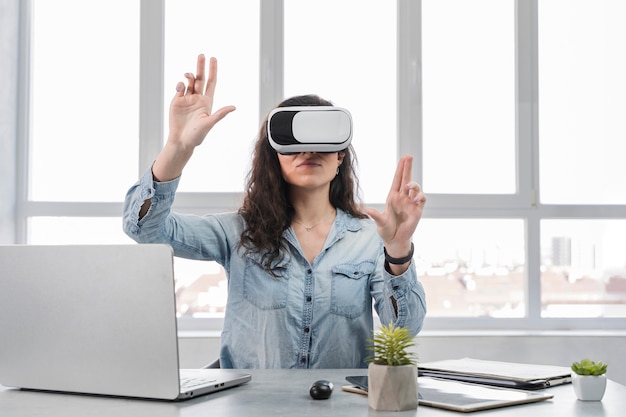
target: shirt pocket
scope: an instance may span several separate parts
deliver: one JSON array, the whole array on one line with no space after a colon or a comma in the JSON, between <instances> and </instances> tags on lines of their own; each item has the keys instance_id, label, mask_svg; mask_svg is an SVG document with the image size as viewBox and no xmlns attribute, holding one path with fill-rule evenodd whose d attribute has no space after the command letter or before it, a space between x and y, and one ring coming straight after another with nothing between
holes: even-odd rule
<instances>
[{"instance_id":1,"label":"shirt pocket","mask_svg":"<svg viewBox=\"0 0 626 417\"><path fill-rule=\"evenodd\" d=\"M359 317L364 312L369 296L368 288L369 286L369 276L374 270L375 266L373 262L366 261L358 264L345 264L335 265L332 269L331 312L352 319Z\"/></svg>"},{"instance_id":2,"label":"shirt pocket","mask_svg":"<svg viewBox=\"0 0 626 417\"><path fill-rule=\"evenodd\" d=\"M285 259L276 266L276 270L280 277L274 277L265 270L261 262L261 258L260 254L250 254L246 259L246 265L243 282L243 297L248 301L260 309L265 310L272 310L285 308L287 304L288 286L288 279L287 268L290 260Z\"/></svg>"}]
</instances>

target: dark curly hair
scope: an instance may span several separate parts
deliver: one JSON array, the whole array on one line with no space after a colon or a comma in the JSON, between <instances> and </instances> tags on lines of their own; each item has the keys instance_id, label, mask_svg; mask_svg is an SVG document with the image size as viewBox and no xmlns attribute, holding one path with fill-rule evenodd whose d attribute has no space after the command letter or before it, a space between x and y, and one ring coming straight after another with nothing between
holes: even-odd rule
<instances>
[{"instance_id":1,"label":"dark curly hair","mask_svg":"<svg viewBox=\"0 0 626 417\"><path fill-rule=\"evenodd\" d=\"M246 253L261 253L263 266L267 272L276 277L281 275L274 269L284 258L285 243L282 237L283 232L290 227L294 214L294 209L289 200L288 185L282 175L280 164L275 150L271 147L267 135L266 125L267 116L260 129L254 150L251 168L247 176L246 192L239 213L245 221L245 228L240 238L239 248L243 247ZM353 149L350 144L344 151L345 156L338 174L331 182L329 196L331 205L344 211L355 218L366 218L360 202L360 190L356 173L357 160ZM294 96L283 101L276 107L305 106L331 106L332 103L315 95Z\"/></svg>"}]
</instances>

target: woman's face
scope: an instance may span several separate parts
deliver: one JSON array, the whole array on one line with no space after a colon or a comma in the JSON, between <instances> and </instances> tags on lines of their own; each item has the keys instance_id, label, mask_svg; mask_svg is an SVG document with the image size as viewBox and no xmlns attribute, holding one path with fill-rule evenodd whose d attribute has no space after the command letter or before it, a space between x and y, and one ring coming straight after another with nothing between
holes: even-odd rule
<instances>
[{"instance_id":1,"label":"woman's face","mask_svg":"<svg viewBox=\"0 0 626 417\"><path fill-rule=\"evenodd\" d=\"M286 182L292 186L306 188L316 188L328 186L337 173L337 168L342 164L345 152L320 153L322 152L303 152L292 155L277 154L281 168L282 174Z\"/></svg>"}]
</instances>

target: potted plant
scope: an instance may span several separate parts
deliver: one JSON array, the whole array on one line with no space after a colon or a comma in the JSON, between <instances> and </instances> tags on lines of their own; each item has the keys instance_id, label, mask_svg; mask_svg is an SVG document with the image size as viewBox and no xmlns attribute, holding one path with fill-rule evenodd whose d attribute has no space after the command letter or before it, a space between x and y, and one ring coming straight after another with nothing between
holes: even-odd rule
<instances>
[{"instance_id":1,"label":"potted plant","mask_svg":"<svg viewBox=\"0 0 626 417\"><path fill-rule=\"evenodd\" d=\"M575 362L571 364L572 376L572 382L575 393L578 399L584 401L600 401L603 397L606 387L606 378L607 364L600 362L596 362L589 359L584 359L579 362Z\"/></svg>"},{"instance_id":2,"label":"potted plant","mask_svg":"<svg viewBox=\"0 0 626 417\"><path fill-rule=\"evenodd\" d=\"M413 338L407 328L397 327L392 323L387 326L383 325L370 341L369 349L373 354L367 358L368 366L368 402L371 409L389 411L399 411L416 409L418 405L417 366L417 355L407 350L414 345Z\"/></svg>"}]
</instances>

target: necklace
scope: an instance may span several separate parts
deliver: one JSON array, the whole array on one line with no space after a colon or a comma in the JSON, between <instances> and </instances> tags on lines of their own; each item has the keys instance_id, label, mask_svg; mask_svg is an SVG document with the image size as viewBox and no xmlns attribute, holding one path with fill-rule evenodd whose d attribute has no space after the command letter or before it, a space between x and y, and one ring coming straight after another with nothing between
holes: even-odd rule
<instances>
[{"instance_id":1,"label":"necklace","mask_svg":"<svg viewBox=\"0 0 626 417\"><path fill-rule=\"evenodd\" d=\"M310 232L316 227L321 224L325 221L330 217L336 214L336 212L334 212L330 214L330 215L323 218L317 223L313 225L308 226L294 219L292 221L302 226L307 231L305 232Z\"/></svg>"}]
</instances>

